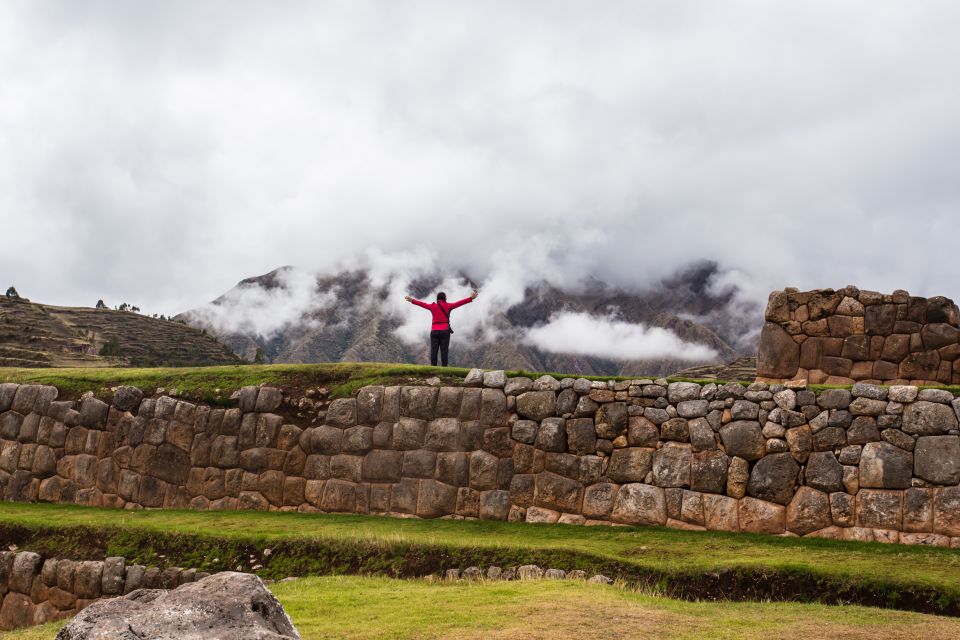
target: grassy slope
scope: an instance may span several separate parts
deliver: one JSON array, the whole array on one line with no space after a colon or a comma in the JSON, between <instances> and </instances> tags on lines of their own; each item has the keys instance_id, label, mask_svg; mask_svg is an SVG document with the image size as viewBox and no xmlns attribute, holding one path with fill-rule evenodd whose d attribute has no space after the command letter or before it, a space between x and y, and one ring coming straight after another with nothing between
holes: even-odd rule
<instances>
[{"instance_id":1,"label":"grassy slope","mask_svg":"<svg viewBox=\"0 0 960 640\"><path fill-rule=\"evenodd\" d=\"M460 383L469 369L452 367L447 368L390 363L344 363L257 365L240 365L174 368L20 368L0 367L0 381L54 385L71 397L90 390L104 397L110 395L109 388L121 385L133 385L149 391L162 387L168 390L175 389L184 396L216 404L227 404L231 392L245 385L269 384L296 391L309 387L328 387L334 397L348 396L366 384L396 384L438 375L444 382ZM592 380L617 380L636 379L641 376L621 377L583 376ZM525 375L538 378L540 372L508 371L509 376ZM579 374L551 373L556 377L579 377ZM836 386L813 385L812 389L841 388ZM943 387L959 395L960 387ZM684 378L669 378L670 381L694 381Z\"/></svg>"},{"instance_id":2,"label":"grassy slope","mask_svg":"<svg viewBox=\"0 0 960 640\"><path fill-rule=\"evenodd\" d=\"M945 640L960 637L960 620L927 615L858 607L781 603L697 603L681 602L625 589L567 581L448 583L382 578L342 576L304 579L270 586L294 621L304 640L331 638L369 639L378 638L448 638L521 639L573 637L594 638L659 638L701 640L739 638L766 639L803 637L808 640L841 638L871 640L875 638ZM50 640L63 622L0 635L3 640Z\"/></svg>"},{"instance_id":3,"label":"grassy slope","mask_svg":"<svg viewBox=\"0 0 960 640\"><path fill-rule=\"evenodd\" d=\"M436 375L446 382L460 382L469 370L464 368L449 368L387 363L324 363L313 364L249 365L170 368L0 368L0 382L15 382L53 385L72 395L90 391L106 396L109 388L120 385L131 385L150 390L162 387L168 390L175 389L186 396L221 403L234 390L246 385L270 384L291 389L322 386L330 388L335 397L347 396L364 385L402 382ZM538 376L543 374L511 370L508 375L527 375ZM594 381L620 378L587 376Z\"/></svg>"},{"instance_id":4,"label":"grassy slope","mask_svg":"<svg viewBox=\"0 0 960 640\"><path fill-rule=\"evenodd\" d=\"M346 545L364 544L381 549L406 545L437 548L454 562L465 557L463 552L501 552L512 557L528 555L570 563L559 568L620 565L629 568L681 574L699 574L727 569L748 567L809 574L854 584L874 583L930 587L960 598L960 551L925 547L673 530L662 528L618 527L582 527L478 521L414 520L354 515L247 512L135 511L108 510L66 505L3 503L0 507L0 525L16 525L37 529L83 525L126 532L126 536L117 536L113 551L121 555L135 553L138 544L156 534L182 533L217 540L243 542L261 548L287 541L295 549L297 540L317 540ZM274 571L267 570L268 577L282 577L296 566L279 559ZM141 562L162 563L163 559L140 556ZM149 543L143 547L150 554Z\"/></svg>"}]
</instances>

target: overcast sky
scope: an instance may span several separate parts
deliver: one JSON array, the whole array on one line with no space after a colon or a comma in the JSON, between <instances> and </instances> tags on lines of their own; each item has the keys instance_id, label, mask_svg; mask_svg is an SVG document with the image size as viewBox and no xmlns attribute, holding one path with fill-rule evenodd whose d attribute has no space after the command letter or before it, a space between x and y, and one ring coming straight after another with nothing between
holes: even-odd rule
<instances>
[{"instance_id":1,"label":"overcast sky","mask_svg":"<svg viewBox=\"0 0 960 640\"><path fill-rule=\"evenodd\" d=\"M403 251L484 276L507 263L561 280L589 274L638 287L694 259L716 259L757 298L773 287L860 287L960 297L956 260L960 222L960 3L944 0L829 2L716 1L364 2L5 0L0 12L0 285L15 284L23 295L53 304L138 303L148 311L179 312L217 296L242 279L287 264L322 270Z\"/></svg>"}]
</instances>

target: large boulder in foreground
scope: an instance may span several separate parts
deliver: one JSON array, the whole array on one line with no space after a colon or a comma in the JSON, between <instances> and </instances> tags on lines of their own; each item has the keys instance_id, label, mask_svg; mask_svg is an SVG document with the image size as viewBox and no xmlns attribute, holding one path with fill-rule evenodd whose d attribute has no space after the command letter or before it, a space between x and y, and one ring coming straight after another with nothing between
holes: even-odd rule
<instances>
[{"instance_id":1,"label":"large boulder in foreground","mask_svg":"<svg viewBox=\"0 0 960 640\"><path fill-rule=\"evenodd\" d=\"M56 640L206 640L212 638L229 638L233 640L300 640L300 636L278 600L269 592L261 579L253 574L222 572L170 591L141 589L122 597L97 602L84 609L56 635Z\"/></svg>"}]
</instances>

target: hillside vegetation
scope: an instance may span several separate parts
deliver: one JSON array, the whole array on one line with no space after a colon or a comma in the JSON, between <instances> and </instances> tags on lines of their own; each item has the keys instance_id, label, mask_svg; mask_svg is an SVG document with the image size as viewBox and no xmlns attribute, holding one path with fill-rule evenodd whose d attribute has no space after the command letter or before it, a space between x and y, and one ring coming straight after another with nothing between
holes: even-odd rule
<instances>
[{"instance_id":1,"label":"hillside vegetation","mask_svg":"<svg viewBox=\"0 0 960 640\"><path fill-rule=\"evenodd\" d=\"M236 363L241 361L231 350L204 331L178 322L153 318L129 311L75 307L61 307L38 304L27 300L2 296L0 300L0 366L27 367L176 366L189 366Z\"/></svg>"}]
</instances>

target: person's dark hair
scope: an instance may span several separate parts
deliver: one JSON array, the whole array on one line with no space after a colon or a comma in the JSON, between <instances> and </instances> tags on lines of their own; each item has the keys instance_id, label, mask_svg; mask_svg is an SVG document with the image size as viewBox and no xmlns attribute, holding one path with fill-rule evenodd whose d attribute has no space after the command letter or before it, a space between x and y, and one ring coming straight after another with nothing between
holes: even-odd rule
<instances>
[{"instance_id":1,"label":"person's dark hair","mask_svg":"<svg viewBox=\"0 0 960 640\"><path fill-rule=\"evenodd\" d=\"M446 296L445 292L438 292L436 298L441 301L446 301Z\"/></svg>"}]
</instances>

